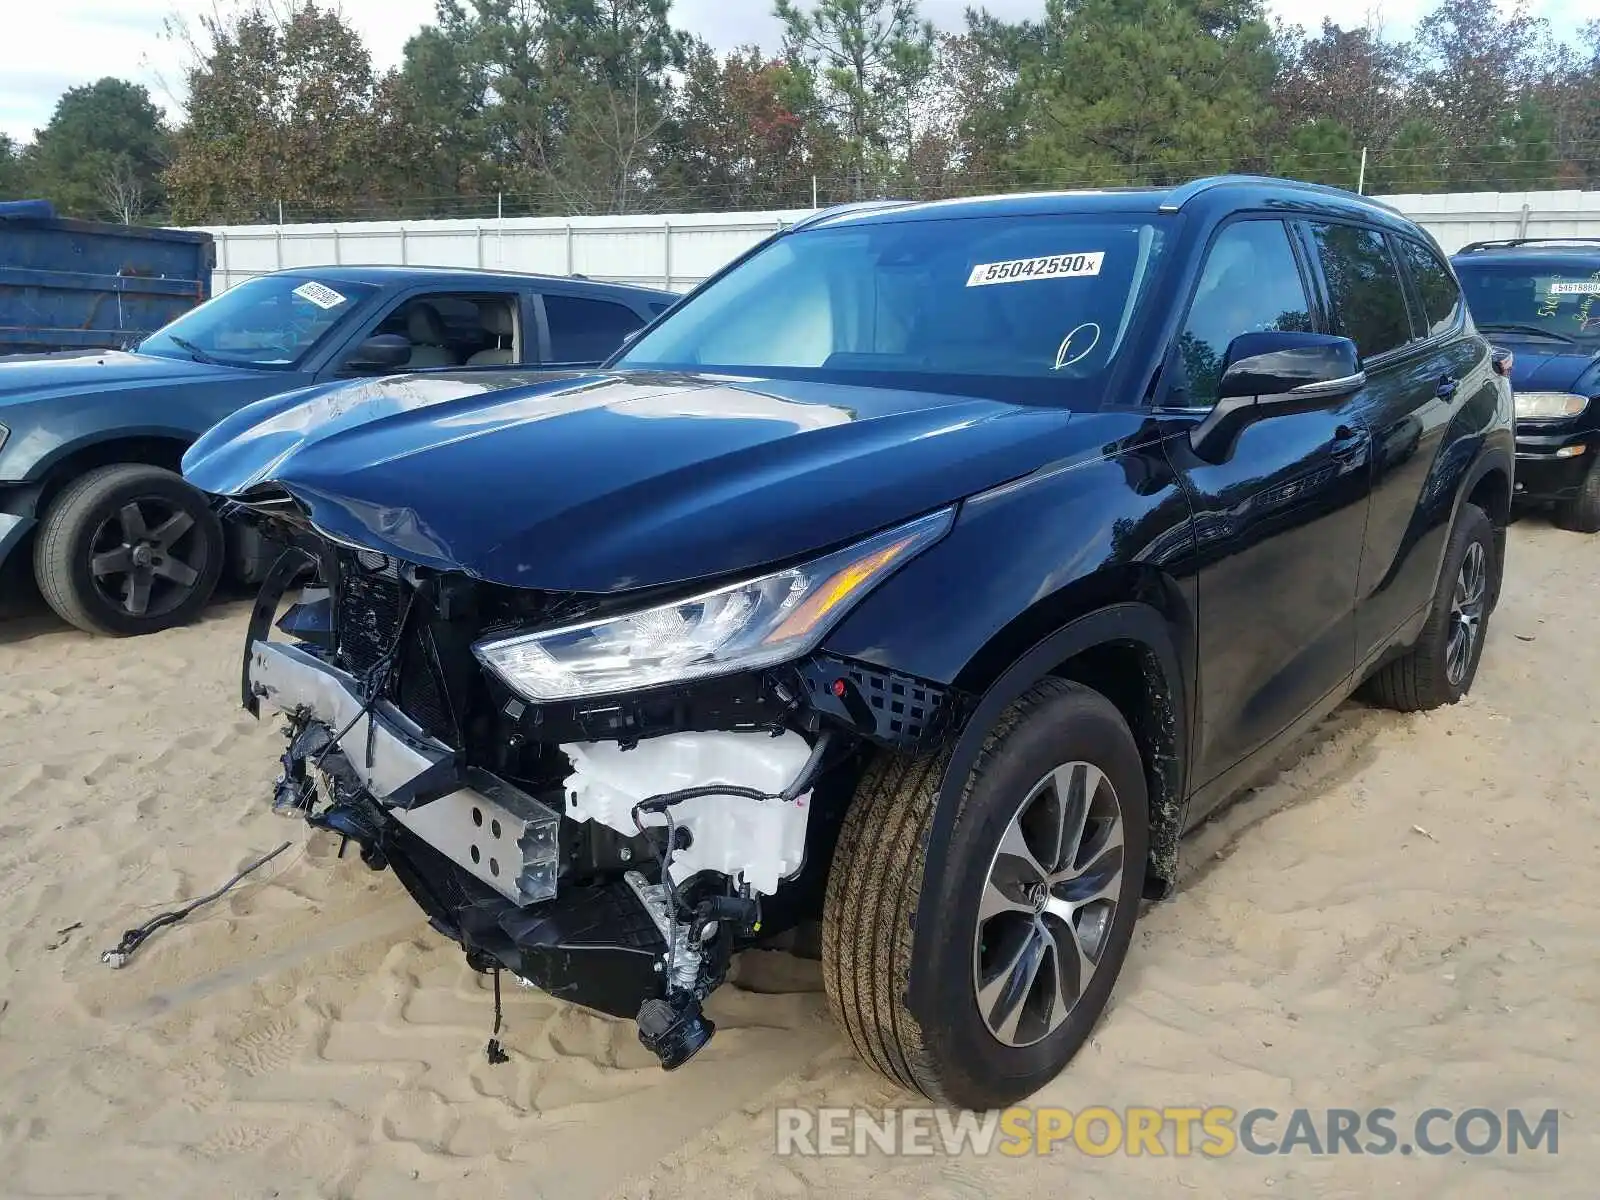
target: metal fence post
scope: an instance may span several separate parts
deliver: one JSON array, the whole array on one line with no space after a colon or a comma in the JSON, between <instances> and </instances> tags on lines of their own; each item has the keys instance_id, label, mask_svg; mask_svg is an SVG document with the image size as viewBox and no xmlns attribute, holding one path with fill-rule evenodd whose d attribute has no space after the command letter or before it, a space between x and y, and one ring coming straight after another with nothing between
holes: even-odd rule
<instances>
[{"instance_id":1,"label":"metal fence post","mask_svg":"<svg viewBox=\"0 0 1600 1200\"><path fill-rule=\"evenodd\" d=\"M665 281L664 285L666 290L671 290L673 282L673 271L672 238L673 230L670 220L665 220L663 224L664 274Z\"/></svg>"}]
</instances>

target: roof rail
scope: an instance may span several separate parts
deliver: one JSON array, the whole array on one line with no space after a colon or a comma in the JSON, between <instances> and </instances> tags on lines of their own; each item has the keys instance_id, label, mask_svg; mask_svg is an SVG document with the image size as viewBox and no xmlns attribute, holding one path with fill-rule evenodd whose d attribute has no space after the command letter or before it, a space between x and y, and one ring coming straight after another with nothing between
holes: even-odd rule
<instances>
[{"instance_id":1,"label":"roof rail","mask_svg":"<svg viewBox=\"0 0 1600 1200\"><path fill-rule=\"evenodd\" d=\"M831 206L800 218L790 227L790 231L798 231L809 227L826 219L853 212L865 212L909 205L916 202L909 199L890 199L885 199L850 202Z\"/></svg>"},{"instance_id":2,"label":"roof rail","mask_svg":"<svg viewBox=\"0 0 1600 1200\"><path fill-rule=\"evenodd\" d=\"M1561 244L1600 245L1600 237L1518 237L1520 238L1485 240L1473 242L1460 248L1456 253L1466 253L1489 249L1512 248L1528 245Z\"/></svg>"},{"instance_id":3,"label":"roof rail","mask_svg":"<svg viewBox=\"0 0 1600 1200\"><path fill-rule=\"evenodd\" d=\"M1176 212L1197 196L1220 187L1250 184L1290 188L1357 201L1390 211L1398 211L1390 205L1359 193L1327 185L1315 184L1282 177L1242 174L1204 177L1179 185L1169 190L1167 199L1159 206L1161 212Z\"/></svg>"}]
</instances>

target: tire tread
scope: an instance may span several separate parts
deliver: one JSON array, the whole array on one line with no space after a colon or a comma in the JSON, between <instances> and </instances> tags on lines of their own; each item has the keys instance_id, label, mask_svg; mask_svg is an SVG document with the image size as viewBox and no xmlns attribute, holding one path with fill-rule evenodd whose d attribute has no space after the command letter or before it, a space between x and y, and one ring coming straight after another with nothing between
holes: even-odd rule
<instances>
[{"instance_id":1,"label":"tire tread","mask_svg":"<svg viewBox=\"0 0 1600 1200\"><path fill-rule=\"evenodd\" d=\"M868 764L842 826L826 889L822 938L822 973L831 1011L860 1057L889 1080L941 1104L949 1101L925 1047L920 1025L906 1004L914 939L914 918L921 897L925 856L940 784L949 761L949 749L914 757L881 750ZM968 791L1015 727L1039 707L1057 697L1074 693L1097 694L1069 680L1046 678L1009 706L986 737L965 787L956 820L961 821Z\"/></svg>"},{"instance_id":2,"label":"tire tread","mask_svg":"<svg viewBox=\"0 0 1600 1200\"><path fill-rule=\"evenodd\" d=\"M1557 508L1555 515L1557 524L1570 531L1587 534L1600 533L1600 459L1587 470L1577 496L1561 503Z\"/></svg>"},{"instance_id":3,"label":"tire tread","mask_svg":"<svg viewBox=\"0 0 1600 1200\"><path fill-rule=\"evenodd\" d=\"M1492 531L1487 513L1471 503L1464 505L1453 532L1435 596L1431 601L1429 615L1414 647L1402 657L1392 660L1367 680L1365 689L1369 699L1382 707L1403 713L1433 710L1453 701L1446 677L1444 661L1446 655L1450 597L1461 558L1477 527ZM1487 567L1492 579L1498 577L1499 568L1493 536L1483 538L1490 560ZM1481 656L1489 615L1489 609L1485 610L1477 653ZM1486 584L1493 596L1493 582Z\"/></svg>"}]
</instances>

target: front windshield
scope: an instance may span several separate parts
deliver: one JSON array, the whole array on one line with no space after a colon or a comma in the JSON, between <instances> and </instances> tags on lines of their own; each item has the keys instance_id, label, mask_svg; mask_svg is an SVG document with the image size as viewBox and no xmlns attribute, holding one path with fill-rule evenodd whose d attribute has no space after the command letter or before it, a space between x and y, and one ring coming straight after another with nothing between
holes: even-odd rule
<instances>
[{"instance_id":1,"label":"front windshield","mask_svg":"<svg viewBox=\"0 0 1600 1200\"><path fill-rule=\"evenodd\" d=\"M626 369L666 369L845 382L874 382L930 390L1058 397L1060 380L1088 380L1105 372L1123 345L1160 259L1164 229L1147 216L1090 216L988 217L849 223L783 236L680 306L624 352L614 365Z\"/></svg>"},{"instance_id":2,"label":"front windshield","mask_svg":"<svg viewBox=\"0 0 1600 1200\"><path fill-rule=\"evenodd\" d=\"M324 282L302 277L272 275L245 280L175 320L141 342L140 352L238 366L271 369L291 369L335 326L375 290L370 286L339 281Z\"/></svg>"},{"instance_id":3,"label":"front windshield","mask_svg":"<svg viewBox=\"0 0 1600 1200\"><path fill-rule=\"evenodd\" d=\"M1590 350L1600 343L1600 267L1594 266L1592 257L1589 263L1494 263L1457 260L1456 267L1474 322L1487 333L1502 332L1577 344Z\"/></svg>"}]
</instances>

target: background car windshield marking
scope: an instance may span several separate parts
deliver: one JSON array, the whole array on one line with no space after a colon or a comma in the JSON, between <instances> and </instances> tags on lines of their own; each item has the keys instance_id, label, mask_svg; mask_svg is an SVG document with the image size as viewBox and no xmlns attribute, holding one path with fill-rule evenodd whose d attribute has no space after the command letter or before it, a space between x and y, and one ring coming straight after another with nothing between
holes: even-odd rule
<instances>
[{"instance_id":1,"label":"background car windshield marking","mask_svg":"<svg viewBox=\"0 0 1600 1200\"><path fill-rule=\"evenodd\" d=\"M1507 324L1539 327L1565 338L1600 338L1600 269L1577 264L1565 269L1544 264L1519 264L1457 263L1457 272L1475 320L1479 325ZM1571 290L1572 284L1583 290Z\"/></svg>"}]
</instances>

